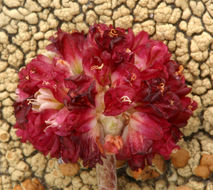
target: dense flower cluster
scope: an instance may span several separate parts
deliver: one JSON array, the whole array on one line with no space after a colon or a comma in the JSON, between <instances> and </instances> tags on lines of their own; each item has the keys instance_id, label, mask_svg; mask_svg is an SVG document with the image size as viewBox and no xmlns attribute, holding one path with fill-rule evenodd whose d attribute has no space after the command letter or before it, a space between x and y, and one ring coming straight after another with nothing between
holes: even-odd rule
<instances>
[{"instance_id":1,"label":"dense flower cluster","mask_svg":"<svg viewBox=\"0 0 213 190\"><path fill-rule=\"evenodd\" d=\"M177 147L176 143L181 137L180 128L185 126L193 111L197 107L196 103L186 96L192 90L186 86L183 74L183 67L170 59L170 54L166 46L162 42L151 40L146 32L141 32L135 36L131 28L127 31L102 24L97 24L91 27L87 35L75 31L68 33L59 30L56 37L51 37L51 43L47 48L47 53L38 56L19 72L19 83L17 91L18 98L15 104L15 109L17 134L24 142L28 141L33 144L35 148L47 155L49 152L52 157L61 158L66 162L76 162L82 158L84 165L92 167L97 163L101 163L101 157L107 154L115 154L118 160L126 160L132 169L142 168L145 162L150 163L154 153L162 154L167 160L172 150Z\"/></svg>"}]
</instances>

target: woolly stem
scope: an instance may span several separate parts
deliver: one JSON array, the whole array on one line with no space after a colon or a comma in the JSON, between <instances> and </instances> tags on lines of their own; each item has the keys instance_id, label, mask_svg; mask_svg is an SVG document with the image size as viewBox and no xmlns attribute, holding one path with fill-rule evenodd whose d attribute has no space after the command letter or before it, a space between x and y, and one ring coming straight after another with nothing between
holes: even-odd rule
<instances>
[{"instance_id":1,"label":"woolly stem","mask_svg":"<svg viewBox=\"0 0 213 190\"><path fill-rule=\"evenodd\" d=\"M115 155L107 155L105 156L107 157L102 159L103 163L103 165L97 164L96 168L96 172L98 185L98 190L117 190L117 183L116 166L116 160Z\"/></svg>"}]
</instances>

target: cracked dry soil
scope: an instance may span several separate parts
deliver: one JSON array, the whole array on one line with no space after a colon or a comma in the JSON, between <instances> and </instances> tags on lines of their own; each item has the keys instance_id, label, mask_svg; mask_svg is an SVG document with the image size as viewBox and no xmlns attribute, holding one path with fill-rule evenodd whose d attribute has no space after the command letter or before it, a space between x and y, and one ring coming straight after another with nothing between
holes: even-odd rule
<instances>
[{"instance_id":1,"label":"cracked dry soil","mask_svg":"<svg viewBox=\"0 0 213 190\"><path fill-rule=\"evenodd\" d=\"M115 25L116 27L133 28L135 33L144 30L150 34L151 38L163 41L168 47L174 59L184 66L184 72L188 85L192 87L191 97L198 102L198 108L183 130L184 137L179 144L183 149L187 150L189 155L186 165L178 168L170 161L161 161L165 169L160 171L153 179L140 177L139 181L127 175L124 168L118 170L119 190L213 190L213 145L213 28L213 0L75 0L71 1L67 0L0 0L0 111L0 190L24 189L31 190L88 190L97 189L95 170L81 168L77 165L60 166L56 159L45 157L34 149L30 144L22 144L16 136L13 127L15 120L13 113L13 104L18 78L17 71L26 64L36 55L45 51L45 46L49 43L47 39L56 32L57 27L69 32L74 29L87 32L90 25L96 22Z\"/></svg>"}]
</instances>

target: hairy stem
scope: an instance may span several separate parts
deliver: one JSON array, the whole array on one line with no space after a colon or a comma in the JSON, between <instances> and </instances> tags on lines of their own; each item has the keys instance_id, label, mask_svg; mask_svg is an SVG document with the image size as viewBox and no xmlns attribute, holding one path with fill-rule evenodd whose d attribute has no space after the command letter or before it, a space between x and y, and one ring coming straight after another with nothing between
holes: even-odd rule
<instances>
[{"instance_id":1,"label":"hairy stem","mask_svg":"<svg viewBox=\"0 0 213 190\"><path fill-rule=\"evenodd\" d=\"M117 183L116 166L116 160L115 155L106 155L106 158L103 158L103 165L97 164L96 167L96 171L98 186L98 190L117 190Z\"/></svg>"}]
</instances>

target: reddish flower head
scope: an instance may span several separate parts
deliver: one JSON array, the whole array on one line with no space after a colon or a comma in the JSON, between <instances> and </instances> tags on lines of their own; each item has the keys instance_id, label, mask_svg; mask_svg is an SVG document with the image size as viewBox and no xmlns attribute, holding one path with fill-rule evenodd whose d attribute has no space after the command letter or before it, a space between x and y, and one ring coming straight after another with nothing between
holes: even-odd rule
<instances>
[{"instance_id":1,"label":"reddish flower head","mask_svg":"<svg viewBox=\"0 0 213 190\"><path fill-rule=\"evenodd\" d=\"M182 72L183 67L170 60L170 54L167 48L162 42L150 40L147 33L143 32L134 35L131 29L127 31L102 24L96 24L90 28L88 36L78 32L68 33L58 30L57 37L51 37L51 43L47 48L48 52L43 55L39 55L19 72L19 83L17 91L18 96L15 108L17 134L24 142L29 141L37 149L45 154L49 154L53 157L61 158L66 162L76 162L81 158L84 164L93 167L97 163L102 163L101 158L108 154L115 154L117 159L127 161L132 169L142 168L147 159L149 164L154 154L158 153L168 159L172 150L177 147L176 142L180 139L181 135L179 128L184 127L192 113L197 107L196 103L186 96L191 91L186 85Z\"/></svg>"}]
</instances>

